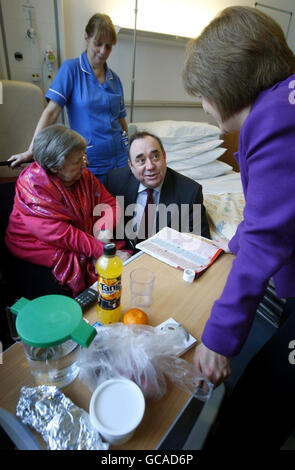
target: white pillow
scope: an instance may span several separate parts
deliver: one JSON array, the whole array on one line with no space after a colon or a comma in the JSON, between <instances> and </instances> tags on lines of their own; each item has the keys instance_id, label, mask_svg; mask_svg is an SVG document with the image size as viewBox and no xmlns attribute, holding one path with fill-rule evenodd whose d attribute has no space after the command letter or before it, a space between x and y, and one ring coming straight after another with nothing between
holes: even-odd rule
<instances>
[{"instance_id":1,"label":"white pillow","mask_svg":"<svg viewBox=\"0 0 295 470\"><path fill-rule=\"evenodd\" d=\"M214 142L224 143L223 142L223 140L216 139L216 136L210 136L199 139L195 141L183 141L185 140L178 142L170 142L165 144L165 150L173 152L185 149L191 148L195 145L198 146L202 144L208 144L213 141Z\"/></svg>"},{"instance_id":2,"label":"white pillow","mask_svg":"<svg viewBox=\"0 0 295 470\"><path fill-rule=\"evenodd\" d=\"M199 144L192 142L190 147L184 148L180 150L169 150L165 149L166 153L169 157L171 161L175 161L184 159L198 155L216 148L220 146L223 142L222 140L217 139L206 142L201 143L203 144Z\"/></svg>"},{"instance_id":3,"label":"white pillow","mask_svg":"<svg viewBox=\"0 0 295 470\"><path fill-rule=\"evenodd\" d=\"M210 124L203 122L177 121L165 120L164 121L144 122L132 123L132 126L136 127L137 131L146 131L158 136L164 143L174 141L191 141L210 136L218 136L222 134L219 128Z\"/></svg>"},{"instance_id":4,"label":"white pillow","mask_svg":"<svg viewBox=\"0 0 295 470\"><path fill-rule=\"evenodd\" d=\"M181 158L182 153L174 153L166 152L167 162L170 166L176 169L177 171L183 169L192 168L209 163L217 159L226 152L226 148L219 147L208 151L200 153L195 154L186 158Z\"/></svg>"},{"instance_id":5,"label":"white pillow","mask_svg":"<svg viewBox=\"0 0 295 470\"><path fill-rule=\"evenodd\" d=\"M181 173L182 174L195 180L198 180L206 178L213 178L217 176L221 175L233 169L231 166L223 162L217 161L215 161L198 167L187 170L182 170Z\"/></svg>"},{"instance_id":6,"label":"white pillow","mask_svg":"<svg viewBox=\"0 0 295 470\"><path fill-rule=\"evenodd\" d=\"M203 194L207 193L208 194L221 195L227 193L242 193L243 190L240 173L238 172L231 172L231 173L219 176L218 178L210 179L203 179L202 182Z\"/></svg>"}]
</instances>

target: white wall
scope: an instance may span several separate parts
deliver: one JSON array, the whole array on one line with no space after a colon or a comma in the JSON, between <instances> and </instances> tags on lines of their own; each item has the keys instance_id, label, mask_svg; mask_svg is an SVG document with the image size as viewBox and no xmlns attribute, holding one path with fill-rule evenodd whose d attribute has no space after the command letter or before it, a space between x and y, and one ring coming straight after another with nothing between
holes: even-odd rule
<instances>
[{"instance_id":1,"label":"white wall","mask_svg":"<svg viewBox=\"0 0 295 470\"><path fill-rule=\"evenodd\" d=\"M9 63L10 74L10 78L14 80L28 81L33 82L45 91L52 81L47 75L53 75L48 69L44 63L44 51L48 45L52 46L56 52L57 48L54 9L54 0L0 0L2 10ZM32 39L28 37L27 31L32 25L36 33L36 37ZM24 58L18 62L15 58L15 52L20 52ZM33 75L39 74L40 80L35 82L34 81ZM2 78L6 78L3 73ZM55 70L58 68L56 64Z\"/></svg>"},{"instance_id":2,"label":"white wall","mask_svg":"<svg viewBox=\"0 0 295 470\"><path fill-rule=\"evenodd\" d=\"M204 1L192 0L138 0L137 29L189 37L196 37L219 11L228 6L235 5L241 5L254 6L254 0L208 0ZM98 11L110 15L114 23L122 27L134 28L134 16L135 0L82 0L62 0L65 13L65 39L67 47L66 55L73 58L83 46L83 34L84 28L90 16ZM294 12L288 40L291 48L295 51L295 0L262 0L260 3ZM268 13L279 21L284 16L269 9Z\"/></svg>"},{"instance_id":3,"label":"white wall","mask_svg":"<svg viewBox=\"0 0 295 470\"><path fill-rule=\"evenodd\" d=\"M135 107L134 120L169 119L205 119L200 109L188 107L164 107L165 102L191 103L196 101L184 92L181 80L181 72L185 56L185 45L177 43L153 42L137 39L135 98L136 103L144 101L159 102L161 107ZM32 81L32 73L40 73L45 82L41 86L45 92L51 83L47 79L46 69L42 63L42 53L48 44L57 47L53 4L55 0L0 0L4 17L11 75L11 79ZM227 6L237 4L254 6L254 0L138 0L137 29L187 37L196 36L220 10ZM84 30L90 16L98 11L109 14L116 25L129 28L134 28L135 0L57 0L59 15L61 42L61 59L78 56L85 49ZM133 51L133 42L131 38L119 37L119 42L113 51L108 64L119 74L123 84L126 102L130 100ZM295 52L295 0L280 0L279 5L277 0L262 0L263 4L294 11L288 38L289 45ZM25 35L30 22L24 16L24 6L31 6L38 36L34 42ZM3 65L3 53L0 39L0 78L5 78L5 71ZM23 52L24 61L17 62L13 56L16 51ZM285 15L268 10L270 14L280 20Z\"/></svg>"},{"instance_id":4,"label":"white wall","mask_svg":"<svg viewBox=\"0 0 295 470\"><path fill-rule=\"evenodd\" d=\"M135 107L133 120L140 121L158 119L196 120L208 120L200 109L187 107L180 108L164 107L163 102L182 102L193 103L194 99L186 95L181 82L181 72L185 56L185 45L177 45L145 41L137 40L136 64L135 102L148 100L160 102L161 108L147 107ZM187 37L196 37L201 31L219 11L228 6L237 4L254 6L254 0L208 0L204 1L190 0L138 0L137 29ZM84 30L90 16L98 11L110 15L115 25L130 28L134 28L135 6L135 0L67 0L62 0L64 15L64 36L65 58L74 57L80 54L85 48L84 37ZM119 43L114 47L108 63L119 75L123 84L126 102L130 100L132 71L133 47L132 35L128 40L119 36ZM289 45L295 52L295 4L294 0L280 0L280 4L275 0L266 0L261 3L287 10L293 10L293 16L288 38ZM267 12L278 20L285 16L270 10Z\"/></svg>"},{"instance_id":5,"label":"white wall","mask_svg":"<svg viewBox=\"0 0 295 470\"><path fill-rule=\"evenodd\" d=\"M0 79L7 79L7 71L6 64L4 58L5 55L4 50L4 46L0 36Z\"/></svg>"}]
</instances>

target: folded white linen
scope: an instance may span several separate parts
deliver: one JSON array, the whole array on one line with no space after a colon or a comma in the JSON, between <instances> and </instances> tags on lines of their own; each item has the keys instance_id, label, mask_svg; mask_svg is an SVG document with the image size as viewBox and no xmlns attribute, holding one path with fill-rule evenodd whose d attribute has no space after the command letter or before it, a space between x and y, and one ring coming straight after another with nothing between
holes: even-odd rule
<instances>
[{"instance_id":1,"label":"folded white linen","mask_svg":"<svg viewBox=\"0 0 295 470\"><path fill-rule=\"evenodd\" d=\"M209 178L213 178L217 176L222 175L234 169L229 165L223 162L219 161L215 161L210 163L186 170L182 170L180 173L191 178L197 181L201 179Z\"/></svg>"},{"instance_id":2,"label":"folded white linen","mask_svg":"<svg viewBox=\"0 0 295 470\"><path fill-rule=\"evenodd\" d=\"M205 153L206 153L212 149L215 149L220 146L224 140L216 139L206 142L201 143L203 144L194 143L192 142L190 147L179 150L174 149L170 150L166 149L167 160L169 157L169 161L176 161L181 160Z\"/></svg>"},{"instance_id":3,"label":"folded white linen","mask_svg":"<svg viewBox=\"0 0 295 470\"><path fill-rule=\"evenodd\" d=\"M162 120L164 121L144 122L136 122L129 126L132 133L136 127L136 131L146 131L159 136L164 143L175 142L176 138L179 141L192 141L206 137L212 136L216 136L216 138L222 134L219 128L205 122L178 121L168 120Z\"/></svg>"},{"instance_id":4,"label":"folded white linen","mask_svg":"<svg viewBox=\"0 0 295 470\"><path fill-rule=\"evenodd\" d=\"M220 139L217 139L215 135L198 139L194 141L188 141L176 139L175 142L170 142L165 144L165 150L167 151L176 152L184 149L186 150L191 148L195 146L198 146L202 144L208 144L212 142L218 142L220 146L220 144L224 142L224 141Z\"/></svg>"},{"instance_id":5,"label":"folded white linen","mask_svg":"<svg viewBox=\"0 0 295 470\"><path fill-rule=\"evenodd\" d=\"M219 195L227 193L242 193L243 191L241 179L239 172L233 172L214 178L203 179L202 182L203 194L207 193L208 194L215 194Z\"/></svg>"},{"instance_id":6,"label":"folded white linen","mask_svg":"<svg viewBox=\"0 0 295 470\"><path fill-rule=\"evenodd\" d=\"M226 148L219 147L193 156L189 156L188 158L180 158L181 154L166 152L167 162L169 166L177 171L181 171L179 170L194 168L216 160L222 155L226 152Z\"/></svg>"}]
</instances>

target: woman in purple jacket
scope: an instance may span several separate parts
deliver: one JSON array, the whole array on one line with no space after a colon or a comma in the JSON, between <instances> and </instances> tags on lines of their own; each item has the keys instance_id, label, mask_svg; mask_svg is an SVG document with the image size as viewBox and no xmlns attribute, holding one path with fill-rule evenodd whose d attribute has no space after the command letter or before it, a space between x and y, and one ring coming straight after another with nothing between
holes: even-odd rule
<instances>
[{"instance_id":1,"label":"woman in purple jacket","mask_svg":"<svg viewBox=\"0 0 295 470\"><path fill-rule=\"evenodd\" d=\"M202 342L196 349L194 359L196 368L216 385L223 381L230 373L230 358L239 353L249 333L259 303L262 299L269 279L273 277L278 297L295 297L295 73L295 57L286 42L283 31L275 21L255 8L245 7L231 7L224 10L207 26L199 37L190 41L183 73L185 88L189 93L201 97L204 110L215 118L224 133L240 131L238 159L246 203L243 220L227 247L236 256L221 297L215 302L203 333ZM295 366L288 362L290 340L295 340L295 330L288 326L289 337L285 337L282 352L286 364L278 364L278 370L287 365L286 377L291 373L295 378ZM286 328L282 328L274 341L280 342ZM273 360L267 376L276 366ZM269 354L274 354L274 348L268 348ZM295 314L289 318L294 323ZM294 377L291 382L295 391ZM252 383L254 390L258 383Z\"/></svg>"}]
</instances>

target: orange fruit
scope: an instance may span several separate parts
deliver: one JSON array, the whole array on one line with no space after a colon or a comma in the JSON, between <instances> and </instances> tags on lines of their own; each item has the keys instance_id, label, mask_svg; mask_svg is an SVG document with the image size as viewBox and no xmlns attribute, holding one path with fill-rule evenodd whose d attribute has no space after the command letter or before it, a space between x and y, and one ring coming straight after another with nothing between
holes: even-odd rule
<instances>
[{"instance_id":1,"label":"orange fruit","mask_svg":"<svg viewBox=\"0 0 295 470\"><path fill-rule=\"evenodd\" d=\"M123 319L123 323L126 324L143 324L147 325L149 324L148 317L146 313L140 309L136 308L131 308L124 314Z\"/></svg>"}]
</instances>

